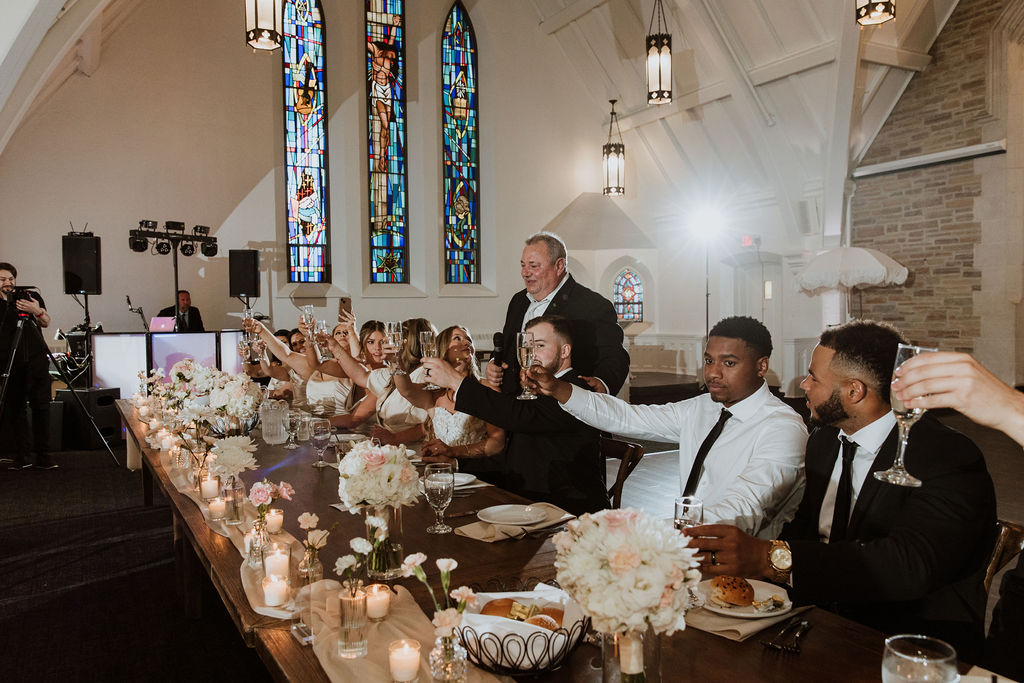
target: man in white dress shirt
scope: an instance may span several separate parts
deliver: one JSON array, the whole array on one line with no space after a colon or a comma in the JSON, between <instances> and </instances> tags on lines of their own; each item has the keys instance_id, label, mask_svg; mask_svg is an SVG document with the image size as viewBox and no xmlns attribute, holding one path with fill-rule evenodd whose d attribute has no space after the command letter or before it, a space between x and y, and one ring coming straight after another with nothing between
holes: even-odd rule
<instances>
[{"instance_id":1,"label":"man in white dress shirt","mask_svg":"<svg viewBox=\"0 0 1024 683\"><path fill-rule=\"evenodd\" d=\"M795 511L803 483L803 467L807 430L798 414L771 393L764 379L772 348L770 333L760 322L748 317L729 317L717 323L710 332L703 358L703 373L708 392L697 397L665 405L633 405L612 396L586 391L535 369L530 372L540 391L557 399L564 410L585 423L626 437L679 442L680 492L686 495L695 495L703 500L705 519L731 524L759 537L772 538Z\"/></svg>"}]
</instances>

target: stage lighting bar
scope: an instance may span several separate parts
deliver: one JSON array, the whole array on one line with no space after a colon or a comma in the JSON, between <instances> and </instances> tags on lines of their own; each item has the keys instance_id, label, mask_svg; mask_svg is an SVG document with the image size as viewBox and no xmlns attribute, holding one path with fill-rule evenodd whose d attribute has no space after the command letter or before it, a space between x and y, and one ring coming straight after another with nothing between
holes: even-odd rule
<instances>
[{"instance_id":1,"label":"stage lighting bar","mask_svg":"<svg viewBox=\"0 0 1024 683\"><path fill-rule=\"evenodd\" d=\"M210 227L195 224L190 235L186 235L184 223L180 221L165 221L164 230L157 230L157 221L149 220L139 220L139 228L130 230L129 246L132 251L141 253L149 250L150 240L154 243L156 252L163 255L169 254L176 249L184 256L194 256L197 250L210 259L218 254L217 237L209 235Z\"/></svg>"}]
</instances>

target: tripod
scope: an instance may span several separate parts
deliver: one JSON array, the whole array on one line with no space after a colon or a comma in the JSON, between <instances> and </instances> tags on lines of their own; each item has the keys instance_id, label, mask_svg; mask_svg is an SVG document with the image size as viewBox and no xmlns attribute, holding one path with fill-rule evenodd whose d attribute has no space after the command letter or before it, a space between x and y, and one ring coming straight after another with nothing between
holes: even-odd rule
<instances>
[{"instance_id":1,"label":"tripod","mask_svg":"<svg viewBox=\"0 0 1024 683\"><path fill-rule=\"evenodd\" d=\"M15 359L22 340L26 321L30 322L30 327L38 336L52 365L57 368L67 387L103 442L106 449L117 466L121 466L110 446L99 427L72 385L72 381L62 366L57 363L42 337L42 333L33 317L25 313L18 312L14 338L9 357L6 362L3 385L0 389L0 415L3 414L4 404Z\"/></svg>"}]
</instances>

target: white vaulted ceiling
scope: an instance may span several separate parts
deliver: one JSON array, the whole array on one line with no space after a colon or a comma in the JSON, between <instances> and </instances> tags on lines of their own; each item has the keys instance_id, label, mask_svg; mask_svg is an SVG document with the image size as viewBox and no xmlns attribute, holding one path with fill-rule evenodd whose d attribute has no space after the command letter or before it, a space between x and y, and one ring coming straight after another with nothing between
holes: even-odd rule
<instances>
[{"instance_id":1,"label":"white vaulted ceiling","mask_svg":"<svg viewBox=\"0 0 1024 683\"><path fill-rule=\"evenodd\" d=\"M591 101L582 104L608 120L608 99L616 99L630 169L625 206L638 223L673 223L702 202L715 201L739 223L764 236L769 247L782 252L820 244L825 236L839 234L843 211L844 185L913 75L931 61L927 53L956 4L956 0L899 0L896 21L859 31L854 21L854 0L663 0L673 41L673 103L648 107L644 78L644 43L654 0L533 0L541 30L559 40L567 64L587 89Z\"/></svg>"}]
</instances>

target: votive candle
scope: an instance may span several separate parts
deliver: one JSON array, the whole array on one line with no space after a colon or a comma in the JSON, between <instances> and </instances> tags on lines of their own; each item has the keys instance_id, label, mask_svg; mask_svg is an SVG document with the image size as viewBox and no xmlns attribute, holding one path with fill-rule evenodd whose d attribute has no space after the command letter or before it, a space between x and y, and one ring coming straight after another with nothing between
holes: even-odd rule
<instances>
[{"instance_id":1,"label":"votive candle","mask_svg":"<svg viewBox=\"0 0 1024 683\"><path fill-rule=\"evenodd\" d=\"M148 416L150 414L150 410L149 407L144 405L138 408L138 414L142 417Z\"/></svg>"},{"instance_id":2,"label":"votive candle","mask_svg":"<svg viewBox=\"0 0 1024 683\"><path fill-rule=\"evenodd\" d=\"M420 641L409 639L393 640L389 646L389 664L391 676L394 681L405 683L417 680L420 664Z\"/></svg>"},{"instance_id":3,"label":"votive candle","mask_svg":"<svg viewBox=\"0 0 1024 683\"><path fill-rule=\"evenodd\" d=\"M263 579L262 584L265 604L270 607L279 606L283 604L288 600L289 594L289 588L286 578L278 575L268 575Z\"/></svg>"},{"instance_id":4,"label":"votive candle","mask_svg":"<svg viewBox=\"0 0 1024 683\"><path fill-rule=\"evenodd\" d=\"M221 520L225 517L226 509L226 502L224 498L218 496L209 501L208 506L211 520Z\"/></svg>"},{"instance_id":5,"label":"votive candle","mask_svg":"<svg viewBox=\"0 0 1024 683\"><path fill-rule=\"evenodd\" d=\"M205 500L210 500L217 497L220 491L220 478L209 474L205 478L200 481L200 497Z\"/></svg>"},{"instance_id":6,"label":"votive candle","mask_svg":"<svg viewBox=\"0 0 1024 683\"><path fill-rule=\"evenodd\" d=\"M366 588L366 600L367 618L372 621L380 621L386 618L388 614L390 602L391 592L387 585L379 584L372 584Z\"/></svg>"},{"instance_id":7,"label":"votive candle","mask_svg":"<svg viewBox=\"0 0 1024 683\"><path fill-rule=\"evenodd\" d=\"M281 532L283 523L283 509L272 508L268 511L266 521L267 523L266 528L269 534L276 534Z\"/></svg>"},{"instance_id":8,"label":"votive candle","mask_svg":"<svg viewBox=\"0 0 1024 683\"><path fill-rule=\"evenodd\" d=\"M266 575L275 575L287 577L289 575L290 557L287 544L273 543L264 556L264 568Z\"/></svg>"}]
</instances>

